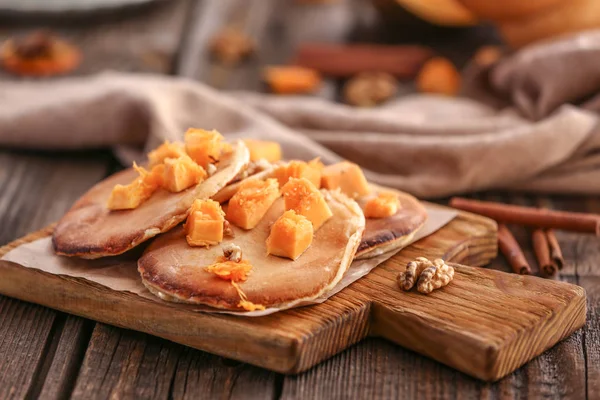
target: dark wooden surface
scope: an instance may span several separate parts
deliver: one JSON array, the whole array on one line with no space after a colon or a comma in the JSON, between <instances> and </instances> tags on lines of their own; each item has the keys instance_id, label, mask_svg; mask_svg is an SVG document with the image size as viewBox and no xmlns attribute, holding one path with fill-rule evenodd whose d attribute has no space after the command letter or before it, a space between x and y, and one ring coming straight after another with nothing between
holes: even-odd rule
<instances>
[{"instance_id":1,"label":"dark wooden surface","mask_svg":"<svg viewBox=\"0 0 600 400\"><path fill-rule=\"evenodd\" d=\"M590 236L559 232L558 236L567 262L559 278L585 287L588 297L588 322L584 328L511 375L494 384L486 384L382 340L369 339L299 376L284 376L191 349L140 333L108 326L0 296L0 398L83 399L126 398L262 398L358 398L430 398L434 399L507 398L600 398L600 240ZM52 27L84 48L85 61L78 75L112 69L183 75L225 89L261 90L262 86L258 78L262 65L285 62L302 40L399 42L406 39L406 32L382 28L365 0L340 0L327 5L302 6L291 0L171 0L138 10L63 20L5 18L0 25L0 39L39 26ZM119 167L108 150L82 153L38 153L0 149L0 246L59 218L76 198L90 186ZM243 28L261 43L255 57L237 68L222 68L206 57L206 42L217 29L230 23ZM487 28L466 31L439 31L412 37L432 46L461 65L480 44L496 40ZM543 197L502 193L481 193L476 197L522 204L544 204L557 209L600 212L600 199L588 197ZM536 263L527 229L511 226L533 267ZM338 99L340 82L328 82L321 96ZM510 270L501 256L489 268ZM0 79L15 79L2 73Z\"/></svg>"}]
</instances>

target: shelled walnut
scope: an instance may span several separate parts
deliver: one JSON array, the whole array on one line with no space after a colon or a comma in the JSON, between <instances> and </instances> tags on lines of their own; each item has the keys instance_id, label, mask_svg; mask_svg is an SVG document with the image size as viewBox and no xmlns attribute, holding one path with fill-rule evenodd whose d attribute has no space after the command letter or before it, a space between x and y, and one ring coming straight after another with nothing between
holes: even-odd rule
<instances>
[{"instance_id":1,"label":"shelled walnut","mask_svg":"<svg viewBox=\"0 0 600 400\"><path fill-rule=\"evenodd\" d=\"M241 248L233 243L228 243L222 246L223 254L226 259L230 261L236 262L240 262L242 258L242 252Z\"/></svg>"},{"instance_id":2,"label":"shelled walnut","mask_svg":"<svg viewBox=\"0 0 600 400\"><path fill-rule=\"evenodd\" d=\"M352 78L345 84L343 89L345 102L351 105L363 107L371 107L382 103L396 95L398 87L396 79L390 74L383 72L365 72L359 74Z\"/></svg>"},{"instance_id":3,"label":"shelled walnut","mask_svg":"<svg viewBox=\"0 0 600 400\"><path fill-rule=\"evenodd\" d=\"M439 259L436 259L433 266L426 268L421 274L417 286L417 290L422 293L426 294L430 293L434 290L447 285L454 278L454 268L445 264L443 260Z\"/></svg>"},{"instance_id":4,"label":"shelled walnut","mask_svg":"<svg viewBox=\"0 0 600 400\"><path fill-rule=\"evenodd\" d=\"M426 258L419 257L408 263L405 271L400 273L397 280L400 288L405 291L409 291L413 288L418 276L417 290L422 293L426 294L430 293L434 290L447 285L453 280L454 274L454 268L448 265L441 259L437 259L432 262Z\"/></svg>"},{"instance_id":5,"label":"shelled walnut","mask_svg":"<svg viewBox=\"0 0 600 400\"><path fill-rule=\"evenodd\" d=\"M241 31L231 27L227 27L216 34L213 38L210 44L211 53L221 62L228 65L235 65L252 54L255 48L255 43L251 38Z\"/></svg>"}]
</instances>

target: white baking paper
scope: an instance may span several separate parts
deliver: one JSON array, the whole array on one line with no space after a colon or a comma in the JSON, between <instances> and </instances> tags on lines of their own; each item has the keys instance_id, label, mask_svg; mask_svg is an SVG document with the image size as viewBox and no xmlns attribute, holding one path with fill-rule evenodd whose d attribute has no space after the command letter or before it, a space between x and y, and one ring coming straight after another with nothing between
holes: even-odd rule
<instances>
[{"instance_id":1,"label":"white baking paper","mask_svg":"<svg viewBox=\"0 0 600 400\"><path fill-rule=\"evenodd\" d=\"M48 273L85 279L107 287L113 290L130 292L148 299L159 302L164 302L149 292L142 283L141 279L137 271L137 255L131 254L94 260L88 260L58 256L54 254L51 237L50 236L22 245L12 250L2 257L2 260L13 262L25 267L41 270ZM233 314L241 316L262 316L271 314L285 309L321 303L354 282L367 274L378 265L390 258L400 250L379 255L373 258L354 261L342 279L331 291L316 299L309 301L300 301L289 304L284 308L269 308L261 311L243 312L237 312L217 310L213 308L195 305L168 303L173 306L188 308L195 311ZM417 232L412 241L407 244L411 244L431 234L447 224L457 215L455 210L427 205L428 218L424 226Z\"/></svg>"}]
</instances>

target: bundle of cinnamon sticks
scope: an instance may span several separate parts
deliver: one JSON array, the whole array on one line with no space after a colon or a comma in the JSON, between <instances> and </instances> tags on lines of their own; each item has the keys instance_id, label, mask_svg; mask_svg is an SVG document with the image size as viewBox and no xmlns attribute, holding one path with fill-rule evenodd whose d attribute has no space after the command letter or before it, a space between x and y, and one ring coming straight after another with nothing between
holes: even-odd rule
<instances>
[{"instance_id":1,"label":"bundle of cinnamon sticks","mask_svg":"<svg viewBox=\"0 0 600 400\"><path fill-rule=\"evenodd\" d=\"M504 254L515 273L524 274L531 274L531 268L524 255L518 243L505 224L509 223L533 227L532 242L540 270L544 276L551 277L561 270L564 264L563 255L554 231L556 229L585 233L590 233L600 236L600 215L550 210L541 208L526 207L493 202L485 202L457 197L453 197L449 203L452 207L482 215L494 219L499 223L498 230L498 243L500 251Z\"/></svg>"}]
</instances>

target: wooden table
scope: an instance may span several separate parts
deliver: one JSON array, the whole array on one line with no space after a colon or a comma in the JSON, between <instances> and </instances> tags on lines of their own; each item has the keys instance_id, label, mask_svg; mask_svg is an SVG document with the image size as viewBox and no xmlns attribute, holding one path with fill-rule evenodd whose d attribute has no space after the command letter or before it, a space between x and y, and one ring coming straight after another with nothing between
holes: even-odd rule
<instances>
[{"instance_id":1,"label":"wooden table","mask_svg":"<svg viewBox=\"0 0 600 400\"><path fill-rule=\"evenodd\" d=\"M163 398L324 398L544 398L600 398L600 388L600 241L595 237L560 232L559 238L567 263L559 278L585 287L588 298L588 322L584 328L511 375L494 384L483 383L409 351L377 339L369 339L299 376L285 376L181 346L161 339L57 312L43 307L0 296L0 398ZM121 15L108 14L63 22L7 20L0 31L0 39L36 26L50 26L82 47L86 59L79 73L86 74L108 69L176 74L204 81L218 88L260 90L259 76L261 65L284 62L300 40L356 40L397 41L395 35L373 24L375 14L363 0L340 1L326 6L301 6L290 0L204 0L173 0L139 10L131 10ZM57 220L78 196L94 183L121 167L107 150L76 153L46 153L0 149L0 245ZM206 55L206 43L213 33L226 23L244 27L261 44L256 58L237 68L229 69L214 65ZM587 197L540 197L502 193L480 193L476 197L525 204L540 204L564 210L600 212L600 200ZM426 40L461 65L478 45L490 40L489 29L434 36ZM532 265L536 264L527 230L515 227L514 231ZM339 93L339 83L331 81L321 95L335 99ZM490 267L509 271L504 258L498 258ZM6 75L0 75L0 79L14 79Z\"/></svg>"}]
</instances>

